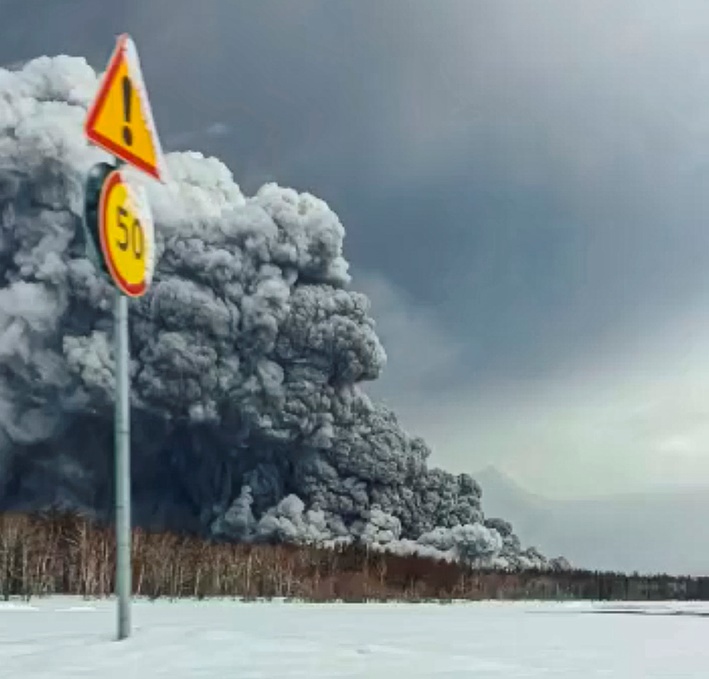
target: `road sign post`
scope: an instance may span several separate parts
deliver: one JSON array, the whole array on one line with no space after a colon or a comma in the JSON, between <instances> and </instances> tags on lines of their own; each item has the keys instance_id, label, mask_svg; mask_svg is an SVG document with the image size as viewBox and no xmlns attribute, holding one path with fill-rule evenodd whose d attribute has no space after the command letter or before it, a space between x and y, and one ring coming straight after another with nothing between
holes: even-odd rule
<instances>
[{"instance_id":1,"label":"road sign post","mask_svg":"<svg viewBox=\"0 0 709 679\"><path fill-rule=\"evenodd\" d=\"M93 169L88 181L84 222L88 254L112 280L117 289L114 309L115 385L114 441L115 449L116 594L118 601L118 640L126 639L131 633L132 564L131 560L130 417L128 298L144 295L152 280L155 254L153 221L145 191L132 180L128 173L118 167L113 170L101 163ZM136 47L128 35L121 35L84 124L86 138L116 156L118 166L122 160L161 182L165 180L164 162L142 76Z\"/></svg>"},{"instance_id":2,"label":"road sign post","mask_svg":"<svg viewBox=\"0 0 709 679\"><path fill-rule=\"evenodd\" d=\"M132 590L131 537L130 450L130 410L128 313L128 298L117 290L116 294L114 318L115 346L115 379L116 385L115 408L115 477L116 565L116 592L118 600L118 640L128 638L131 629L130 614L130 603Z\"/></svg>"}]
</instances>

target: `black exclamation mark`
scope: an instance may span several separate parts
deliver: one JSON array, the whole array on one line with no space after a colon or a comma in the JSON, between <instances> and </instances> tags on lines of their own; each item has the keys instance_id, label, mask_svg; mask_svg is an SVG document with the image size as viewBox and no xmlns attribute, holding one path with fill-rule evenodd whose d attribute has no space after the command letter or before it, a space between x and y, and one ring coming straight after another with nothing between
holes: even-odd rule
<instances>
[{"instance_id":1,"label":"black exclamation mark","mask_svg":"<svg viewBox=\"0 0 709 679\"><path fill-rule=\"evenodd\" d=\"M125 124L123 128L123 138L127 146L132 145L132 133L130 128L132 89L132 84L130 78L124 75L122 82L123 90L123 107Z\"/></svg>"}]
</instances>

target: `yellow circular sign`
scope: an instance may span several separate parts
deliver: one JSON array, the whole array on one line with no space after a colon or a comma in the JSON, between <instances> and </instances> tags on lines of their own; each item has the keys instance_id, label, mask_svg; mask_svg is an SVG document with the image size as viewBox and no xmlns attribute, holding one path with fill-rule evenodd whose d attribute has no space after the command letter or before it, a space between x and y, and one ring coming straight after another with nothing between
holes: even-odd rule
<instances>
[{"instance_id":1,"label":"yellow circular sign","mask_svg":"<svg viewBox=\"0 0 709 679\"><path fill-rule=\"evenodd\" d=\"M107 176L102 187L99 212L99 227L101 248L110 274L115 284L124 294L134 297L142 296L146 291L152 279L154 264L154 229L152 217L144 190L129 183L127 178L121 170L115 170Z\"/></svg>"}]
</instances>

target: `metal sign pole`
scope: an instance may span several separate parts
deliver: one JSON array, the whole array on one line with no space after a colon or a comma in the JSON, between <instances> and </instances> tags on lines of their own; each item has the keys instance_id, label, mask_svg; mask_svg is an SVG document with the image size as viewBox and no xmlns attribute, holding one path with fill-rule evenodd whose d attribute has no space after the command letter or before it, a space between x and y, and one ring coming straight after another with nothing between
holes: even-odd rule
<instances>
[{"instance_id":1,"label":"metal sign pole","mask_svg":"<svg viewBox=\"0 0 709 679\"><path fill-rule=\"evenodd\" d=\"M118 600L118 640L128 638L131 630L130 603L132 592L131 539L130 460L130 425L128 303L127 297L117 291L114 316L115 348L115 490L116 532L116 589Z\"/></svg>"},{"instance_id":2,"label":"metal sign pole","mask_svg":"<svg viewBox=\"0 0 709 679\"><path fill-rule=\"evenodd\" d=\"M115 493L116 559L115 588L118 601L118 640L126 639L131 633L132 564L131 549L130 423L128 297L139 297L145 294L151 282L154 268L154 224L145 191L116 169L112 171L107 163L98 163L91 171L86 187L84 225L87 241L87 252L102 272L109 276L117 289L114 313L115 353ZM129 35L120 36L83 125L86 138L115 157L117 169L123 161L163 183L167 180L165 165L141 70L136 47ZM131 117L130 110L140 113Z\"/></svg>"}]
</instances>

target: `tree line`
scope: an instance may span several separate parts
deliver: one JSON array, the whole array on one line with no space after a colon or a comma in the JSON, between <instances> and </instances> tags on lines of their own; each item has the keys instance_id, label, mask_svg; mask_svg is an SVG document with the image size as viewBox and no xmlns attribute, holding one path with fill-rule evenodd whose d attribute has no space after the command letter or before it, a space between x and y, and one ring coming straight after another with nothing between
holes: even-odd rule
<instances>
[{"instance_id":1,"label":"tree line","mask_svg":"<svg viewBox=\"0 0 709 679\"><path fill-rule=\"evenodd\" d=\"M316 602L333 601L434 601L499 599L678 600L709 600L709 577L675 577L664 574L646 575L578 570L502 570L484 569L412 555L404 556L368 550L360 546L346 546L335 549L277 544L238 544L210 541L196 535L133 530L133 594L150 598L215 597L263 598L281 597ZM114 592L115 540L113 528L75 513L50 512L35 514L0 514L0 595L3 599L61 594L104 597Z\"/></svg>"}]
</instances>

